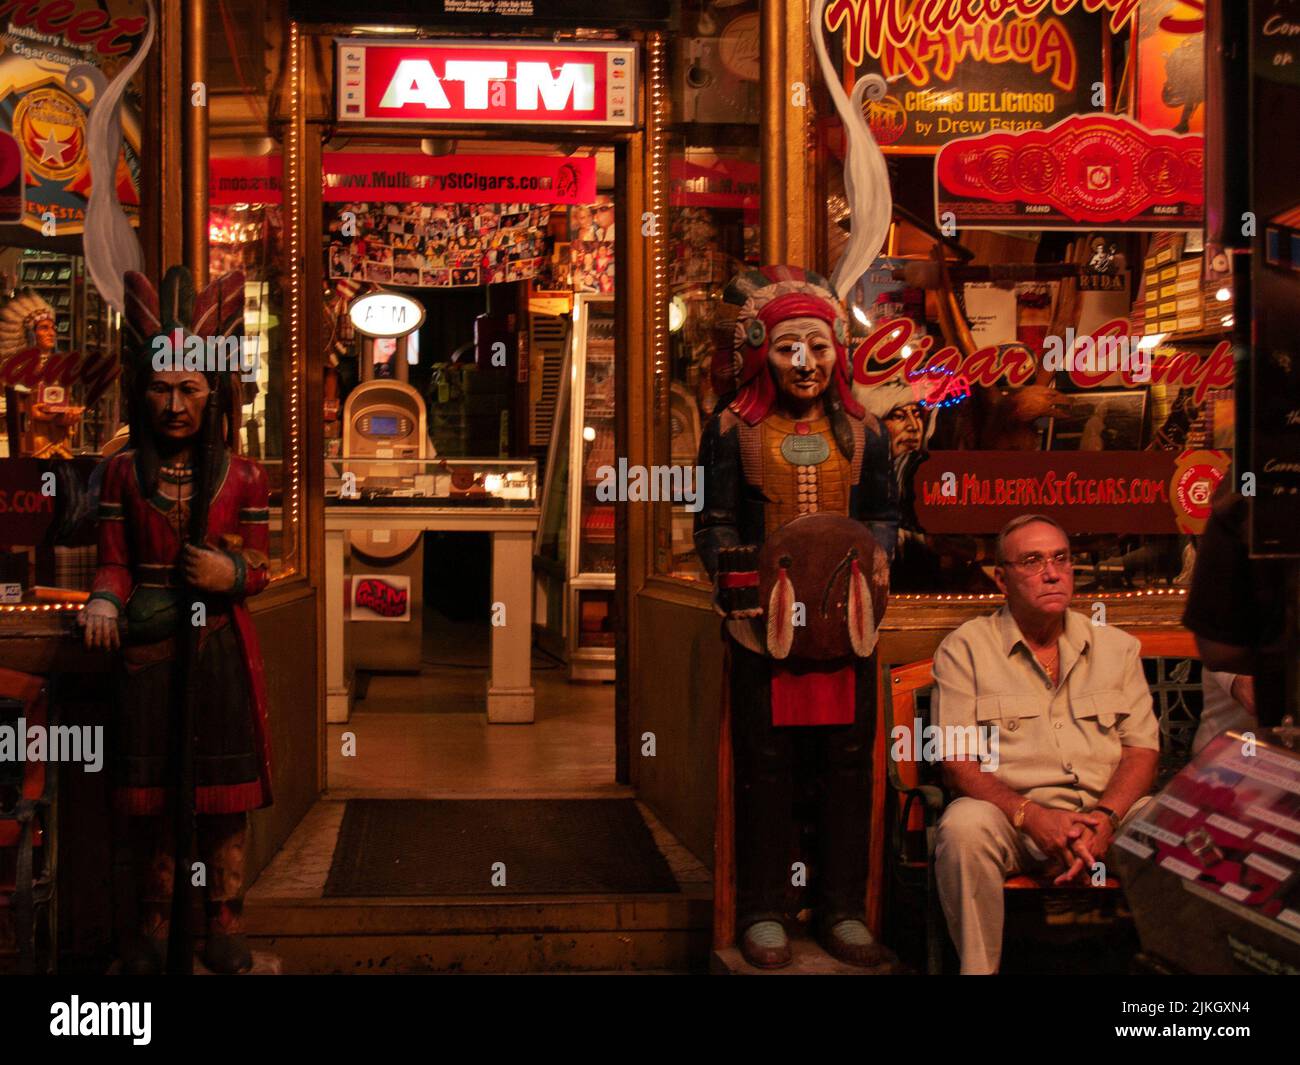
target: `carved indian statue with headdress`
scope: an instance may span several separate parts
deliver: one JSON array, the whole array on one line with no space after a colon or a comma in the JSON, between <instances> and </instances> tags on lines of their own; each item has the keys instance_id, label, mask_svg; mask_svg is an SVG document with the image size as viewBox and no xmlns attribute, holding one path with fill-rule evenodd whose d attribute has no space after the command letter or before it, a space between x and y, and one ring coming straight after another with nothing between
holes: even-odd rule
<instances>
[{"instance_id":1,"label":"carved indian statue with headdress","mask_svg":"<svg viewBox=\"0 0 1300 1065\"><path fill-rule=\"evenodd\" d=\"M268 584L268 486L263 467L237 454L240 406L236 374L182 358L180 353L214 349L207 339L237 337L243 329L243 276L225 275L196 294L187 270L174 266L158 292L141 273L126 274L124 332L131 445L107 460L99 502L98 568L83 619L87 646L120 652L113 793L117 808L130 817L140 934L123 953L127 972L158 972L164 964L173 910L173 881L192 873L173 869L181 823L173 815L178 794L188 795L206 893L207 930L204 960L215 971L234 972L248 968L252 959L241 929L246 812L271 804L270 759L262 658L245 601ZM179 734L187 717L192 725L189 736Z\"/></svg>"},{"instance_id":2,"label":"carved indian statue with headdress","mask_svg":"<svg viewBox=\"0 0 1300 1065\"><path fill-rule=\"evenodd\" d=\"M829 953L851 964L874 967L891 960L864 925L874 694L872 662L877 626L884 609L898 513L888 434L851 394L845 310L827 280L797 267L774 266L746 272L729 284L723 299L741 308L735 325L736 391L703 431L699 460L704 472L704 502L696 517L695 544L715 584L715 604L725 619L729 695L722 740L731 747L735 872L734 931L746 960L761 967L782 967L793 957L787 931L791 883L800 883L800 860L816 899L816 933ZM816 854L799 855L794 808L806 792L815 806Z\"/></svg>"}]
</instances>

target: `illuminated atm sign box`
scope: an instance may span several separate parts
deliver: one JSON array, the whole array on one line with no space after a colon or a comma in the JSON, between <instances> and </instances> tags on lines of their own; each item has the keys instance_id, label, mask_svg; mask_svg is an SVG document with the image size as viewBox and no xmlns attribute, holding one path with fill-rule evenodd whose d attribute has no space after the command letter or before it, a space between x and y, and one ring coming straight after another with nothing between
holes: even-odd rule
<instances>
[{"instance_id":1,"label":"illuminated atm sign box","mask_svg":"<svg viewBox=\"0 0 1300 1065\"><path fill-rule=\"evenodd\" d=\"M633 126L636 118L637 55L635 46L468 43L462 42L365 40L337 38L337 103L340 122L451 124L524 124L532 126Z\"/></svg>"}]
</instances>

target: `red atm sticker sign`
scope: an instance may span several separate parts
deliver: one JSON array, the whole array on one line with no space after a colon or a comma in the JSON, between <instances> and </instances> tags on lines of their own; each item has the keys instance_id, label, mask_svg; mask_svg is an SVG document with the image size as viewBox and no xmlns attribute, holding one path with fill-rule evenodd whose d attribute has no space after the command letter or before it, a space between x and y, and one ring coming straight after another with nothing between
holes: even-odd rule
<instances>
[{"instance_id":1,"label":"red atm sticker sign","mask_svg":"<svg viewBox=\"0 0 1300 1065\"><path fill-rule=\"evenodd\" d=\"M353 577L351 584L351 620L356 621L406 621L410 619L410 577L401 575L385 575L361 574Z\"/></svg>"},{"instance_id":2,"label":"red atm sticker sign","mask_svg":"<svg viewBox=\"0 0 1300 1065\"><path fill-rule=\"evenodd\" d=\"M636 118L636 48L632 46L509 44L426 41L364 41L337 39L337 117L344 122L416 122L428 124L520 124L548 126L632 126Z\"/></svg>"}]
</instances>

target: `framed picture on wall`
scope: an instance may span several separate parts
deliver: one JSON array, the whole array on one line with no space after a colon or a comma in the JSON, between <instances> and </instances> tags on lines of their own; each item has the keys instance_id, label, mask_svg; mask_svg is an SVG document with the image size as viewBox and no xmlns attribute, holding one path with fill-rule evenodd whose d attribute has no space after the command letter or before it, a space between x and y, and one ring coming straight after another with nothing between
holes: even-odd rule
<instances>
[{"instance_id":1,"label":"framed picture on wall","mask_svg":"<svg viewBox=\"0 0 1300 1065\"><path fill-rule=\"evenodd\" d=\"M1053 416L1048 431L1048 449L1057 451L1102 450L1135 451L1141 449L1147 396L1145 391L1104 390L1062 394L1057 402L1068 410L1068 414Z\"/></svg>"}]
</instances>

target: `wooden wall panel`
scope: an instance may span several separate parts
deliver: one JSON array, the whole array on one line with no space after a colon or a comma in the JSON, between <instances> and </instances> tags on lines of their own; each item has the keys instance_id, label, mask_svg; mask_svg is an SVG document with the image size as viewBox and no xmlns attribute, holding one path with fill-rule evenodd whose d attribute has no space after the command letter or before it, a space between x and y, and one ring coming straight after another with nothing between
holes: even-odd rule
<instances>
[{"instance_id":1,"label":"wooden wall panel","mask_svg":"<svg viewBox=\"0 0 1300 1065\"><path fill-rule=\"evenodd\" d=\"M316 670L316 595L311 593L254 615L262 646L270 717L274 805L251 816L246 878L250 885L284 842L318 796L317 770L321 741L318 723L319 681Z\"/></svg>"},{"instance_id":2,"label":"wooden wall panel","mask_svg":"<svg viewBox=\"0 0 1300 1065\"><path fill-rule=\"evenodd\" d=\"M633 720L631 751L632 778L638 795L681 842L705 864L712 867L716 782L717 737L721 694L723 649L720 620L711 610L641 594L637 597L638 685L637 717ZM655 733L656 755L652 758L641 756L643 733Z\"/></svg>"}]
</instances>

